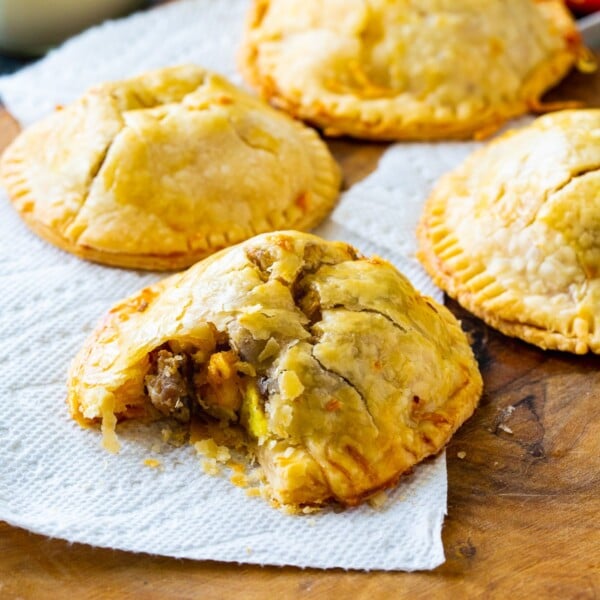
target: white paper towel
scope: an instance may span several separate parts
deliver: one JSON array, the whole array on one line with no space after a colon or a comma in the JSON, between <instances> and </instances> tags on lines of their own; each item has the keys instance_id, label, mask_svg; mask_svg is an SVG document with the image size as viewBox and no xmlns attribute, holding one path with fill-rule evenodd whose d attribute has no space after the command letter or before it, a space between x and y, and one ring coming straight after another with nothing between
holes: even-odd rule
<instances>
[{"instance_id":1,"label":"white paper towel","mask_svg":"<svg viewBox=\"0 0 600 600\"><path fill-rule=\"evenodd\" d=\"M84 262L47 244L28 231L3 196L0 201L0 403L0 519L44 534L96 545L180 557L278 565L398 570L430 569L444 561L440 532L446 508L446 474L444 454L419 466L392 492L381 510L365 506L337 513L332 510L303 517L284 515L221 477L205 476L192 447L152 449L161 434L156 428L129 424L118 427L123 449L116 457L101 450L98 430L83 430L70 419L65 403L66 368L89 332L114 302L157 279L160 275L109 268ZM31 123L99 81L125 77L162 65L196 62L240 82L234 62L248 0L191 0L176 3L90 30L25 70L0 80L0 93L9 110L24 124ZM395 263L422 290L440 300L441 295L414 260L414 229L422 204L435 178L461 161L474 144L397 144L386 151L376 171L344 194L336 210L316 233L353 243L365 253L377 253ZM157 458L163 465L155 470L144 465L145 458Z\"/></svg>"}]
</instances>

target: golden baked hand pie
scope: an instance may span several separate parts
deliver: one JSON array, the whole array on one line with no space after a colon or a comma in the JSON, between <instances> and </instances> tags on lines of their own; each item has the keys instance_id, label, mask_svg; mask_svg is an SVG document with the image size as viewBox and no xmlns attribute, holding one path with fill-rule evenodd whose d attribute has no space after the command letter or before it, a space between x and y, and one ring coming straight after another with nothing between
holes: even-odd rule
<instances>
[{"instance_id":1,"label":"golden baked hand pie","mask_svg":"<svg viewBox=\"0 0 600 600\"><path fill-rule=\"evenodd\" d=\"M600 137L600 110L561 111L539 118L531 125L502 136L471 156L463 165L440 181L427 203L418 230L420 248L419 257L437 284L469 310L507 335L515 336L544 348L580 353L600 351Z\"/></svg>"},{"instance_id":2,"label":"golden baked hand pie","mask_svg":"<svg viewBox=\"0 0 600 600\"><path fill-rule=\"evenodd\" d=\"M247 80L276 105L323 128L328 135L347 135L370 139L416 139L459 138L490 133L508 119L538 106L540 96L566 74L582 51L580 38L572 18L561 0L419 0L254 0L242 49L241 66Z\"/></svg>"},{"instance_id":3,"label":"golden baked hand pie","mask_svg":"<svg viewBox=\"0 0 600 600\"><path fill-rule=\"evenodd\" d=\"M174 269L187 266L217 250L266 231L287 228L305 229L315 226L331 209L339 191L340 173L327 148L315 132L237 88L219 76L192 65L152 71L129 80L103 84L91 89L82 98L23 132L7 150L1 162L0 175L17 210L36 233L67 251L88 259L112 265L150 269Z\"/></svg>"},{"instance_id":4,"label":"golden baked hand pie","mask_svg":"<svg viewBox=\"0 0 600 600\"><path fill-rule=\"evenodd\" d=\"M393 485L402 474L427 456L437 453L475 408L483 385L474 357L459 324L446 308L419 294L396 269L382 259L361 257L349 244L325 241L312 235L289 231L261 235L221 252L145 290L116 306L86 343L71 367L67 394L73 416L82 423L100 420L110 444L117 419L165 414L185 423L194 418L217 421L245 431L248 447L262 465L274 500L287 505L318 505L333 499L352 506L376 491Z\"/></svg>"}]
</instances>

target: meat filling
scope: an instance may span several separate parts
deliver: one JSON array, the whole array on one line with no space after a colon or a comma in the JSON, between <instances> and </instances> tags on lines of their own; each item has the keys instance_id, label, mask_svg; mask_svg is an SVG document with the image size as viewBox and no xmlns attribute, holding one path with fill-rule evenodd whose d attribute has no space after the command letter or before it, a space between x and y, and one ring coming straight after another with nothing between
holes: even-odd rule
<instances>
[{"instance_id":1,"label":"meat filling","mask_svg":"<svg viewBox=\"0 0 600 600\"><path fill-rule=\"evenodd\" d=\"M170 416L183 423L189 422L191 414L191 403L193 395L189 380L190 364L189 357L184 354L174 354L168 350L162 348L153 357L155 364L155 374L146 375L145 382L148 395L154 407L163 415Z\"/></svg>"},{"instance_id":2,"label":"meat filling","mask_svg":"<svg viewBox=\"0 0 600 600\"><path fill-rule=\"evenodd\" d=\"M203 413L220 420L231 421L238 421L241 407L249 386L254 386L255 373L253 367L248 363L242 362L235 351L231 350L218 351L208 356L202 352L175 351L168 344L150 353L151 368L145 379L146 391L152 405L163 415L174 418L183 423L189 422L193 413Z\"/></svg>"}]
</instances>

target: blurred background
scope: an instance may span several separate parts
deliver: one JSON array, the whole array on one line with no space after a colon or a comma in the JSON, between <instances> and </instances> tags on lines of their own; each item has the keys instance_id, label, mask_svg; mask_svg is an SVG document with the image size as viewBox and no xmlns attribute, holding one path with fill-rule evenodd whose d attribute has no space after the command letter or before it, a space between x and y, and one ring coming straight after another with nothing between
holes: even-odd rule
<instances>
[{"instance_id":1,"label":"blurred background","mask_svg":"<svg viewBox=\"0 0 600 600\"><path fill-rule=\"evenodd\" d=\"M70 37L92 26L109 19L122 17L137 10L146 10L167 0L0 0L0 74L9 74L30 63Z\"/></svg>"}]
</instances>

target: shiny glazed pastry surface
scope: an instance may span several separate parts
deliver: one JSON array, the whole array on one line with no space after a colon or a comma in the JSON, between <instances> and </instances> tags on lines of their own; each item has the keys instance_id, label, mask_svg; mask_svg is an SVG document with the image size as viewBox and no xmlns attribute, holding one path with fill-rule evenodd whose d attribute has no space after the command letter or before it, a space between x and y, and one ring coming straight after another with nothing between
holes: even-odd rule
<instances>
[{"instance_id":1,"label":"shiny glazed pastry surface","mask_svg":"<svg viewBox=\"0 0 600 600\"><path fill-rule=\"evenodd\" d=\"M600 330L598 318L600 311L600 109L559 112L539 118L530 126L507 133L474 154L458 169L442 178L426 205L419 228L420 258L436 283L468 309L502 332L548 349L558 349L577 353L600 352Z\"/></svg>"},{"instance_id":2,"label":"shiny glazed pastry surface","mask_svg":"<svg viewBox=\"0 0 600 600\"><path fill-rule=\"evenodd\" d=\"M263 467L271 498L277 503L294 506L319 505L333 500L353 506L378 490L394 485L402 474L424 458L437 453L475 409L483 385L472 351L456 319L442 306L419 294L395 268L380 258L364 258L352 246L339 242L328 242L308 234L289 231L261 235L215 255L144 290L114 307L83 347L71 366L68 388L72 416L84 424L101 421L107 443L113 444L117 419L168 416L184 423L198 419L241 431L246 439L246 447Z\"/></svg>"},{"instance_id":3,"label":"shiny glazed pastry surface","mask_svg":"<svg viewBox=\"0 0 600 600\"><path fill-rule=\"evenodd\" d=\"M538 107L540 96L566 74L582 51L580 38L572 18L561 0L476 0L254 0L241 53L241 66L248 81L276 105L323 128L328 135L347 135L369 139L428 139L461 138L486 135L510 118Z\"/></svg>"},{"instance_id":4,"label":"shiny glazed pastry surface","mask_svg":"<svg viewBox=\"0 0 600 600\"><path fill-rule=\"evenodd\" d=\"M35 232L60 247L84 258L112 265L152 269L172 269L185 267L221 248L237 243L258 233L285 228L305 229L315 226L331 209L339 192L340 176L338 167L317 134L215 75L195 66L170 67L127 80L96 86L75 102L24 131L4 153L0 170L1 177L17 210Z\"/></svg>"}]
</instances>

